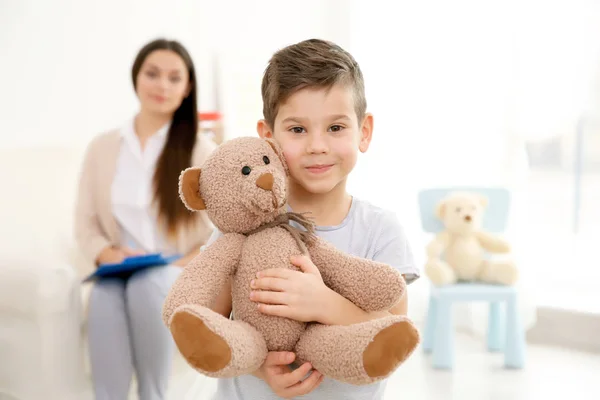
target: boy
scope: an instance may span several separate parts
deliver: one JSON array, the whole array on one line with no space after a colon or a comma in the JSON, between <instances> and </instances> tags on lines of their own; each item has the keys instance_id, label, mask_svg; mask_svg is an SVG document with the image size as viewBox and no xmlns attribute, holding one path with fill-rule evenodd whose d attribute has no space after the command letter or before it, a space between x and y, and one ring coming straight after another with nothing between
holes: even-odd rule
<instances>
[{"instance_id":1,"label":"boy","mask_svg":"<svg viewBox=\"0 0 600 400\"><path fill-rule=\"evenodd\" d=\"M403 231L393 214L354 197L346 192L346 180L356 163L358 151L366 152L370 144L373 127L373 117L367 113L363 79L360 68L351 55L335 44L325 41L312 39L289 46L274 54L264 74L262 88L264 119L257 123L258 136L274 138L281 146L290 170L289 205L294 212L309 212L317 224L317 234L348 253L386 263L398 269L410 283L419 277ZM325 324L352 324L383 316L388 313L367 313L325 286L317 269L307 257L290 260L303 271L282 275L282 269L265 271L254 281L253 288L262 290L254 292L252 297L261 312L303 321L314 321ZM294 360L294 353L270 352L262 367L252 375L229 379L220 379L215 400L266 400L286 398L341 400L375 400L383 398L384 383L362 386L354 386L323 378L318 371L312 371L309 362L295 369L288 367ZM226 288L213 309L229 318L231 311L230 288ZM406 315L407 299L406 294L399 305L389 312ZM220 235L216 231L207 246Z\"/></svg>"}]
</instances>

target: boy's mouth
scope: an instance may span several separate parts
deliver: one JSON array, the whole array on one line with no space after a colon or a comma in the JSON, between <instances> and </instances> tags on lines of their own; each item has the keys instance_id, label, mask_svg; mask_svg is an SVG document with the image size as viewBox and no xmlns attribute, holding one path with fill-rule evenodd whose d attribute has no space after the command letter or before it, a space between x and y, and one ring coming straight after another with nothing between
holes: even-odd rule
<instances>
[{"instance_id":1,"label":"boy's mouth","mask_svg":"<svg viewBox=\"0 0 600 400\"><path fill-rule=\"evenodd\" d=\"M332 168L334 164L314 164L316 165L311 165L306 167L306 168L309 172L317 174L326 172Z\"/></svg>"}]
</instances>

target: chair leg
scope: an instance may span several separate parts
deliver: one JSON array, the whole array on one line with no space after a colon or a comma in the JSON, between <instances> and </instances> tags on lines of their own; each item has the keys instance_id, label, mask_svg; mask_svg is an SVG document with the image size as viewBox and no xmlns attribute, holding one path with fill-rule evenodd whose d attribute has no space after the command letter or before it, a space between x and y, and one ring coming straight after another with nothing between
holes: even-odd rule
<instances>
[{"instance_id":1,"label":"chair leg","mask_svg":"<svg viewBox=\"0 0 600 400\"><path fill-rule=\"evenodd\" d=\"M426 324L424 330L422 346L424 352L428 353L432 351L434 343L434 335L436 328L437 306L437 302L435 296L430 296L428 308L427 313Z\"/></svg>"},{"instance_id":2,"label":"chair leg","mask_svg":"<svg viewBox=\"0 0 600 400\"><path fill-rule=\"evenodd\" d=\"M434 368L441 369L450 369L453 367L454 359L454 328L452 322L452 304L451 300L439 299L437 301L436 324L434 336L434 343L432 361Z\"/></svg>"},{"instance_id":3,"label":"chair leg","mask_svg":"<svg viewBox=\"0 0 600 400\"><path fill-rule=\"evenodd\" d=\"M505 360L505 367L519 369L524 366L525 356L525 334L520 320L516 302L516 296L507 301L506 310L506 337Z\"/></svg>"},{"instance_id":4,"label":"chair leg","mask_svg":"<svg viewBox=\"0 0 600 400\"><path fill-rule=\"evenodd\" d=\"M491 302L489 309L488 327L487 338L487 346L489 351L502 351L504 347L503 344L505 334L504 333L504 328L503 313L502 306L500 302Z\"/></svg>"}]
</instances>

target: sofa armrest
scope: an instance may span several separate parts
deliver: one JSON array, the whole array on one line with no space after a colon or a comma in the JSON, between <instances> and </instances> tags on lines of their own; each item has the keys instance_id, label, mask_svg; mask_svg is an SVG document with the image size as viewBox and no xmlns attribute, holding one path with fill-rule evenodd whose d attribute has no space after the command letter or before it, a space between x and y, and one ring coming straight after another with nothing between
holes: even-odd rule
<instances>
[{"instance_id":1,"label":"sofa armrest","mask_svg":"<svg viewBox=\"0 0 600 400\"><path fill-rule=\"evenodd\" d=\"M81 284L76 269L66 262L54 261L41 266L37 260L21 258L19 263L17 259L8 260L4 256L0 260L0 323L3 339L0 343L0 352L3 356L3 362L0 366L0 392L12 393L18 398L38 399L53 398L81 398L81 391L86 390L87 380L85 374L82 348L81 319ZM31 382L32 375L38 378Z\"/></svg>"},{"instance_id":2,"label":"sofa armrest","mask_svg":"<svg viewBox=\"0 0 600 400\"><path fill-rule=\"evenodd\" d=\"M33 262L17 262L0 259L0 313L5 314L36 315L60 312L70 309L73 290L79 290L79 280L76 270L68 264L61 262L50 262L50 265L41 266Z\"/></svg>"}]
</instances>

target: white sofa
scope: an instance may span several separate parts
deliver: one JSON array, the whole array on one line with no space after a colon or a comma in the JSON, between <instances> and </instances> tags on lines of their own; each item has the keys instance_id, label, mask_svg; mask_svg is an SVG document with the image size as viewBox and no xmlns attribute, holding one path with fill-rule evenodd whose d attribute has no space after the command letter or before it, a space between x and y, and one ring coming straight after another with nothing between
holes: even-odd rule
<instances>
[{"instance_id":1,"label":"white sofa","mask_svg":"<svg viewBox=\"0 0 600 400\"><path fill-rule=\"evenodd\" d=\"M2 188L0 215L0 382L0 399L38 400L93 399L88 363L85 327L86 302L90 286L80 285L81 279L94 268L85 262L76 247L72 235L73 209L76 187L84 145L69 147L47 147L0 150L0 184ZM169 391L169 399L207 398L206 390L211 390L211 383L191 369L177 353ZM136 391L133 383L132 394Z\"/></svg>"}]
</instances>

